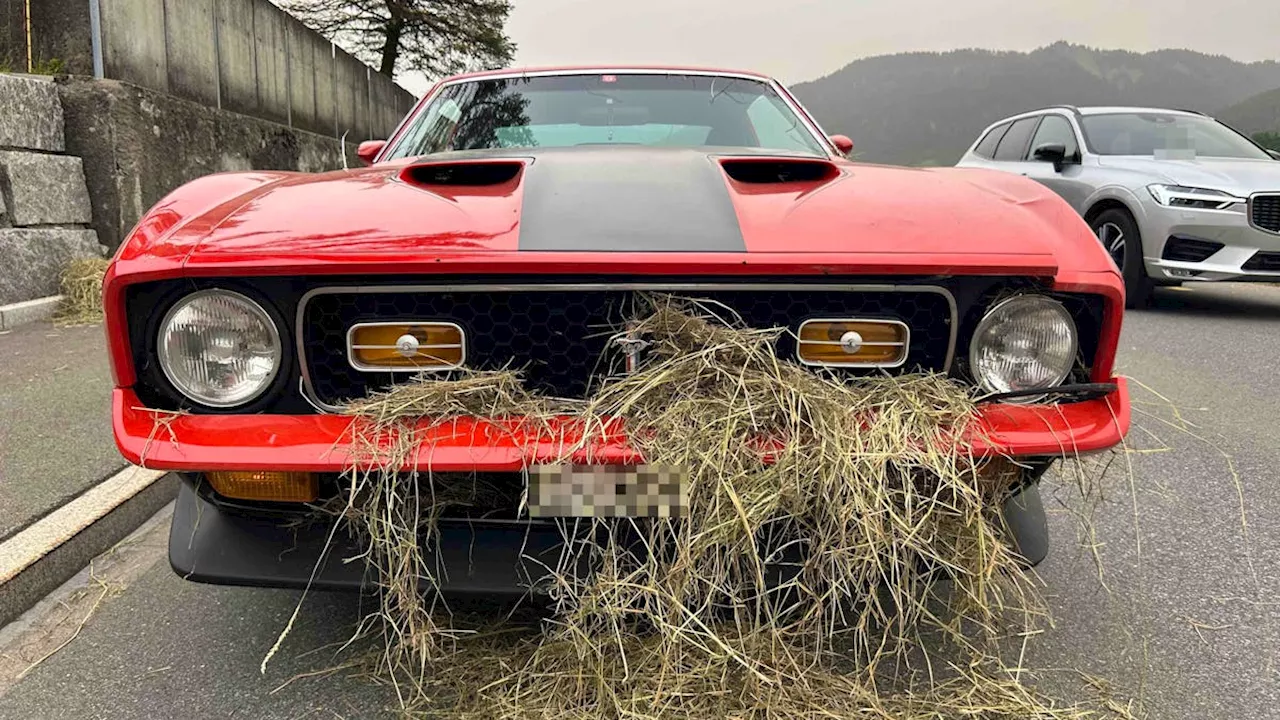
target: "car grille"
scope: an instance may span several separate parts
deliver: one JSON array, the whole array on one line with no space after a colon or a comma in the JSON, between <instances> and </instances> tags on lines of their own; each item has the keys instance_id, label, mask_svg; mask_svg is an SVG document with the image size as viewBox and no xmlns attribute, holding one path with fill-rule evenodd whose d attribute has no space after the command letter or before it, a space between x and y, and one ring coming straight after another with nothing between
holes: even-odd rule
<instances>
[{"instance_id":1,"label":"car grille","mask_svg":"<svg viewBox=\"0 0 1280 720\"><path fill-rule=\"evenodd\" d=\"M1246 271L1280 272L1280 252L1271 252L1261 251L1256 253L1247 261L1243 264L1242 269Z\"/></svg>"},{"instance_id":2,"label":"car grille","mask_svg":"<svg viewBox=\"0 0 1280 720\"><path fill-rule=\"evenodd\" d=\"M1208 241L1185 237L1172 236L1168 239L1161 257L1166 260L1197 263L1202 262L1224 247L1223 243Z\"/></svg>"},{"instance_id":3,"label":"car grille","mask_svg":"<svg viewBox=\"0 0 1280 720\"><path fill-rule=\"evenodd\" d=\"M1256 195L1252 197L1249 204L1250 218L1250 223L1259 229L1273 233L1280 233L1280 194L1271 194L1267 195Z\"/></svg>"},{"instance_id":4,"label":"car grille","mask_svg":"<svg viewBox=\"0 0 1280 720\"><path fill-rule=\"evenodd\" d=\"M474 369L520 368L529 389L558 397L579 398L589 393L591 378L622 371L624 357L607 340L640 306L642 289L459 286L450 288L337 288L316 290L306 298L299 314L300 351L305 359L304 377L316 401L331 408L347 399L358 398L411 378L411 374L357 371L347 361L346 332L355 323L374 321L448 321L461 325L467 337L467 366ZM708 310L722 316L737 315L749 328L796 327L805 319L851 317L893 319L906 323L911 331L907 362L895 371L947 370L953 350L954 300L943 289L911 286L844 289L840 286L732 287L709 285L692 288L665 287L656 289L699 301ZM794 357L794 342L784 335L777 348L782 357Z\"/></svg>"}]
</instances>

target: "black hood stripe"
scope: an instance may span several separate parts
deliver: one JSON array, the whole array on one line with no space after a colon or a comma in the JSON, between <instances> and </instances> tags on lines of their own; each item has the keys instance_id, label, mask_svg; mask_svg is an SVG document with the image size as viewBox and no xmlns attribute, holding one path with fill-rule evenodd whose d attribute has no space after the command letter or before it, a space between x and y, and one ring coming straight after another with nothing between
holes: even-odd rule
<instances>
[{"instance_id":1,"label":"black hood stripe","mask_svg":"<svg viewBox=\"0 0 1280 720\"><path fill-rule=\"evenodd\" d=\"M745 252L745 243L721 167L703 151L614 147L608 149L537 153L525 170L518 247L522 251L667 252Z\"/></svg>"}]
</instances>

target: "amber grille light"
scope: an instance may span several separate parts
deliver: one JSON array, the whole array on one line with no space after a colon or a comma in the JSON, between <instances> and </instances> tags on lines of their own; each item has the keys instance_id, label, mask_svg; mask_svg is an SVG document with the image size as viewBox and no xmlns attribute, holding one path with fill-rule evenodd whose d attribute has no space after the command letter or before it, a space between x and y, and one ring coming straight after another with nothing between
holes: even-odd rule
<instances>
[{"instance_id":1,"label":"amber grille light","mask_svg":"<svg viewBox=\"0 0 1280 720\"><path fill-rule=\"evenodd\" d=\"M465 334L458 324L444 322L396 322L392 323L363 323L352 326L348 333L348 355L351 365L360 371L395 371L406 372L430 370L446 370L460 367L465 362Z\"/></svg>"},{"instance_id":2,"label":"amber grille light","mask_svg":"<svg viewBox=\"0 0 1280 720\"><path fill-rule=\"evenodd\" d=\"M797 350L799 358L805 365L833 367L897 367L905 362L909 345L910 333L906 324L895 320L861 319L813 319L801 324L798 334Z\"/></svg>"}]
</instances>

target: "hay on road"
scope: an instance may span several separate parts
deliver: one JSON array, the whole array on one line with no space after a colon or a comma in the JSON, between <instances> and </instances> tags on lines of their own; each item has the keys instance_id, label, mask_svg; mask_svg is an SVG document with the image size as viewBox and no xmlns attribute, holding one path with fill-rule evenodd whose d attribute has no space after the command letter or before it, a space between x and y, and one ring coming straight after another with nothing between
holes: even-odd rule
<instances>
[{"instance_id":1,"label":"hay on road","mask_svg":"<svg viewBox=\"0 0 1280 720\"><path fill-rule=\"evenodd\" d=\"M55 324L62 327L97 324L103 321L103 300L102 293L104 276L109 265L108 259L90 257L72 260L63 270L60 276L60 285L62 298L53 319Z\"/></svg>"}]
</instances>

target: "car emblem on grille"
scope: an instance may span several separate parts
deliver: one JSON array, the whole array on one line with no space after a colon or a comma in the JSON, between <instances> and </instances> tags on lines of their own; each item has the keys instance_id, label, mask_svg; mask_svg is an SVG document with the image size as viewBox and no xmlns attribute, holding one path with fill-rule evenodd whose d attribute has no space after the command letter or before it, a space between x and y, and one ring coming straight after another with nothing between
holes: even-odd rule
<instances>
[{"instance_id":1,"label":"car emblem on grille","mask_svg":"<svg viewBox=\"0 0 1280 720\"><path fill-rule=\"evenodd\" d=\"M613 336L611 343L622 350L625 357L625 370L628 375L636 371L642 358L643 350L650 345L650 341L628 334Z\"/></svg>"}]
</instances>

